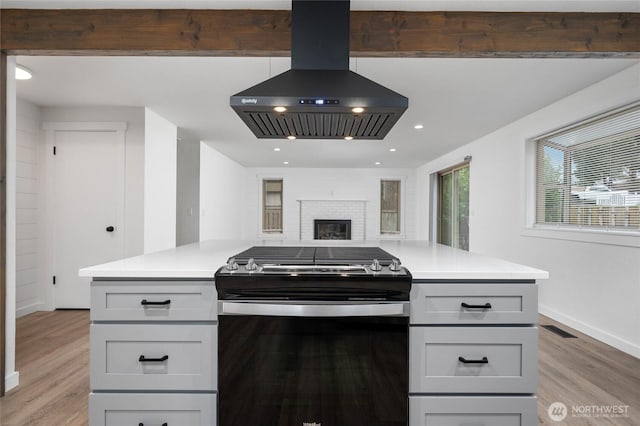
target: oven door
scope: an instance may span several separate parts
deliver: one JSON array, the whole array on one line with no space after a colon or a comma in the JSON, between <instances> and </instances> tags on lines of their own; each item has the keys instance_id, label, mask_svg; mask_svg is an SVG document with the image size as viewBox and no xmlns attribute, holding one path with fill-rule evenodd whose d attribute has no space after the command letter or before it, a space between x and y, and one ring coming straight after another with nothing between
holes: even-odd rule
<instances>
[{"instance_id":1,"label":"oven door","mask_svg":"<svg viewBox=\"0 0 640 426\"><path fill-rule=\"evenodd\" d=\"M219 318L219 426L407 426L408 419L408 317L397 313L398 305L405 311L404 304L382 304L370 312L366 312L368 304L342 305L318 304L231 303L221 302L221 314Z\"/></svg>"}]
</instances>

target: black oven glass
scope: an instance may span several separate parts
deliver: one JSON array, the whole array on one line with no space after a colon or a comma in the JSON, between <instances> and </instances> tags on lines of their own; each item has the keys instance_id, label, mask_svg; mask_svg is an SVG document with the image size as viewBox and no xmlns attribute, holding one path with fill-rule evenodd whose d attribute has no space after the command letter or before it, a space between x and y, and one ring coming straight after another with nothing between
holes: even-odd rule
<instances>
[{"instance_id":1,"label":"black oven glass","mask_svg":"<svg viewBox=\"0 0 640 426\"><path fill-rule=\"evenodd\" d=\"M329 318L249 316L219 316L219 426L407 426L408 420L408 317L351 317Z\"/></svg>"}]
</instances>

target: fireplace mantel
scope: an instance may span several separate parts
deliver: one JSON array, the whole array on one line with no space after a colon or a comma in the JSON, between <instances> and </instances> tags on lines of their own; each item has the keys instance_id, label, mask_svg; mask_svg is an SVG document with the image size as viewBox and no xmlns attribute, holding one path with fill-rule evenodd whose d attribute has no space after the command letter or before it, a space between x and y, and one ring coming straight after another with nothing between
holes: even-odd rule
<instances>
[{"instance_id":1,"label":"fireplace mantel","mask_svg":"<svg viewBox=\"0 0 640 426\"><path fill-rule=\"evenodd\" d=\"M343 199L327 198L325 199L300 199L296 200L300 203L309 202L361 202L365 203L369 201L370 200L360 199Z\"/></svg>"}]
</instances>

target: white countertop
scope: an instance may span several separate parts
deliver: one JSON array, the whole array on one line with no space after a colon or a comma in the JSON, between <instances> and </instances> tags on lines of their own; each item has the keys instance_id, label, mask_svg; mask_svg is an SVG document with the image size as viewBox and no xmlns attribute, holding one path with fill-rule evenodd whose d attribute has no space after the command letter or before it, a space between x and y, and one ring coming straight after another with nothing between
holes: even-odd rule
<instances>
[{"instance_id":1,"label":"white countertop","mask_svg":"<svg viewBox=\"0 0 640 426\"><path fill-rule=\"evenodd\" d=\"M548 278L548 273L542 270L423 241L406 240L374 241L273 241L266 240L256 241L241 241L211 240L178 247L171 249L80 269L79 276L99 278L190 278L212 279L218 268L225 264L228 258L254 245L269 246L379 246L401 260L403 266L407 267L415 279L514 279L523 280Z\"/></svg>"}]
</instances>

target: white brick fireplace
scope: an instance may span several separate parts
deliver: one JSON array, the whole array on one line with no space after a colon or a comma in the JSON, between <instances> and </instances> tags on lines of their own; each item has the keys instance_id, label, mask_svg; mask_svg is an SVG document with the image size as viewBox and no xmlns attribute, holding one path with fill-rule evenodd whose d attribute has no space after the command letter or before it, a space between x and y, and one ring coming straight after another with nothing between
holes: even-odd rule
<instances>
[{"instance_id":1,"label":"white brick fireplace","mask_svg":"<svg viewBox=\"0 0 640 426\"><path fill-rule=\"evenodd\" d=\"M351 240L366 240L366 200L298 200L300 211L300 240L314 240L314 220L319 219L346 220L351 220Z\"/></svg>"}]
</instances>

